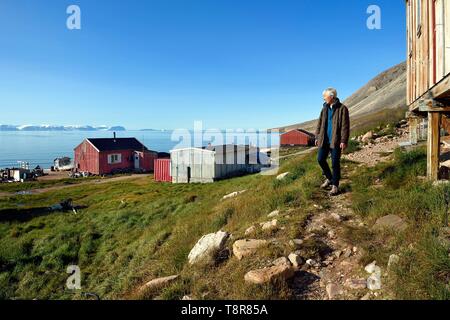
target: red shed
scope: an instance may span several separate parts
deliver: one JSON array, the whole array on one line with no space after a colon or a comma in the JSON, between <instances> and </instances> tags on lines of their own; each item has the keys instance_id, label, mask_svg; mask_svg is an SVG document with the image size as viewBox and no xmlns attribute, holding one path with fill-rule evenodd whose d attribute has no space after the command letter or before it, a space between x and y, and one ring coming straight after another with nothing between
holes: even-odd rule
<instances>
[{"instance_id":1,"label":"red shed","mask_svg":"<svg viewBox=\"0 0 450 320\"><path fill-rule=\"evenodd\" d=\"M302 129L295 129L282 134L281 134L280 138L280 142L281 146L309 146L314 144L314 140L315 138L314 134Z\"/></svg>"},{"instance_id":2,"label":"red shed","mask_svg":"<svg viewBox=\"0 0 450 320\"><path fill-rule=\"evenodd\" d=\"M154 180L160 182L172 182L172 178L170 173L171 161L170 159L157 159L155 160L154 161Z\"/></svg>"},{"instance_id":3,"label":"red shed","mask_svg":"<svg viewBox=\"0 0 450 320\"><path fill-rule=\"evenodd\" d=\"M75 153L74 161L76 171L87 172L97 175L108 174L126 171L151 172L154 168L154 161L157 157L157 152L149 150L140 142L135 138L90 138L86 139L74 149Z\"/></svg>"}]
</instances>

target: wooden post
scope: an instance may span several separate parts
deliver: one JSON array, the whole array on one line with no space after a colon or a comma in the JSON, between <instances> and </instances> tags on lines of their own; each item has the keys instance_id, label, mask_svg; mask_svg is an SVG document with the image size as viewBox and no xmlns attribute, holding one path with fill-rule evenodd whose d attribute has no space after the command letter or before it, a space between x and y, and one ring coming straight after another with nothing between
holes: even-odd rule
<instances>
[{"instance_id":1,"label":"wooden post","mask_svg":"<svg viewBox=\"0 0 450 320\"><path fill-rule=\"evenodd\" d=\"M428 112L428 131L427 154L427 175L430 180L435 181L439 179L439 168L440 146L440 124L441 114L438 112Z\"/></svg>"},{"instance_id":2,"label":"wooden post","mask_svg":"<svg viewBox=\"0 0 450 320\"><path fill-rule=\"evenodd\" d=\"M411 116L410 114L409 119L409 125L410 137L410 141L412 145L416 145L418 142L418 132L419 118L416 116Z\"/></svg>"}]
</instances>

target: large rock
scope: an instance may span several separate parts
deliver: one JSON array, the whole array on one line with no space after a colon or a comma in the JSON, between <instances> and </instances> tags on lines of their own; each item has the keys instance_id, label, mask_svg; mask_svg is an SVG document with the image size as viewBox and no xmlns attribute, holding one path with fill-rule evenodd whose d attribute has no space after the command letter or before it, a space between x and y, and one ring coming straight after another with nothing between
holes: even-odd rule
<instances>
[{"instance_id":1,"label":"large rock","mask_svg":"<svg viewBox=\"0 0 450 320\"><path fill-rule=\"evenodd\" d=\"M289 266L284 264L274 266L250 271L246 274L244 278L246 282L254 284L262 284L274 281L275 280L286 280L294 276L295 272L293 268Z\"/></svg>"},{"instance_id":2,"label":"large rock","mask_svg":"<svg viewBox=\"0 0 450 320\"><path fill-rule=\"evenodd\" d=\"M279 216L280 211L279 210L275 210L268 214L268 218L274 218L278 216Z\"/></svg>"},{"instance_id":3,"label":"large rock","mask_svg":"<svg viewBox=\"0 0 450 320\"><path fill-rule=\"evenodd\" d=\"M278 221L279 220L275 219L274 220L263 223L261 223L262 230L273 230L277 229Z\"/></svg>"},{"instance_id":4,"label":"large rock","mask_svg":"<svg viewBox=\"0 0 450 320\"><path fill-rule=\"evenodd\" d=\"M236 257L240 260L244 257L248 256L252 254L258 250L258 249L267 245L267 241L266 240L244 239L243 240L239 240L234 243L233 246L233 252Z\"/></svg>"},{"instance_id":5,"label":"large rock","mask_svg":"<svg viewBox=\"0 0 450 320\"><path fill-rule=\"evenodd\" d=\"M359 290L364 289L367 287L367 283L366 279L347 279L344 284L347 287L351 289Z\"/></svg>"},{"instance_id":6,"label":"large rock","mask_svg":"<svg viewBox=\"0 0 450 320\"><path fill-rule=\"evenodd\" d=\"M217 233L213 233L203 236L197 243L189 253L188 258L190 264L195 264L201 260L208 259L212 260L213 256L219 251L222 250L229 235L227 232L219 231Z\"/></svg>"},{"instance_id":7,"label":"large rock","mask_svg":"<svg viewBox=\"0 0 450 320\"><path fill-rule=\"evenodd\" d=\"M157 289L162 288L168 285L172 282L179 278L179 275L173 275L171 276L163 277L151 280L141 287L140 290L143 291L153 289Z\"/></svg>"},{"instance_id":8,"label":"large rock","mask_svg":"<svg viewBox=\"0 0 450 320\"><path fill-rule=\"evenodd\" d=\"M378 219L377 219L374 225L374 229L393 229L401 231L405 230L407 227L407 223L403 221L403 219L396 215L387 215Z\"/></svg>"},{"instance_id":9,"label":"large rock","mask_svg":"<svg viewBox=\"0 0 450 320\"><path fill-rule=\"evenodd\" d=\"M289 261L291 262L294 267L299 268L300 266L303 262L303 258L299 255L295 253L291 253L288 257Z\"/></svg>"}]
</instances>

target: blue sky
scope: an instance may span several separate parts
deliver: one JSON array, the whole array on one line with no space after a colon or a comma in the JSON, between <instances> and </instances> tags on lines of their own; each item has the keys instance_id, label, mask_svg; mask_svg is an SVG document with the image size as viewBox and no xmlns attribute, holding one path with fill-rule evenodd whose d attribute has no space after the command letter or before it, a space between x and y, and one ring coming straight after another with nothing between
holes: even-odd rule
<instances>
[{"instance_id":1,"label":"blue sky","mask_svg":"<svg viewBox=\"0 0 450 320\"><path fill-rule=\"evenodd\" d=\"M157 0L108 0L0 0L0 97L1 123L16 124L60 124L123 125L130 129L149 128L192 128L194 120L202 120L206 128L266 128L305 121L317 116L322 105L321 91L328 86L337 87L341 98L345 98L382 71L405 60L405 16L404 1L382 0ZM380 5L382 14L382 30L370 30L366 28L367 7L372 4ZM66 8L72 4L80 5L82 30L66 29Z\"/></svg>"}]
</instances>

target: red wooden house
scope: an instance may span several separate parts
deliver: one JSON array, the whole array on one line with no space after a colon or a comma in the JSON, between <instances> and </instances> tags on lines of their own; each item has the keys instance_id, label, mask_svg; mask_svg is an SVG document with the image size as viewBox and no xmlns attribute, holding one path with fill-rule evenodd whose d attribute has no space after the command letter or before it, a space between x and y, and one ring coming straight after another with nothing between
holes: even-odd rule
<instances>
[{"instance_id":1,"label":"red wooden house","mask_svg":"<svg viewBox=\"0 0 450 320\"><path fill-rule=\"evenodd\" d=\"M314 144L314 140L315 138L314 134L302 129L294 129L280 135L280 142L281 146L310 146Z\"/></svg>"},{"instance_id":2,"label":"red wooden house","mask_svg":"<svg viewBox=\"0 0 450 320\"><path fill-rule=\"evenodd\" d=\"M90 138L86 139L74 149L75 155L74 157L75 169L80 172L88 172L95 175L111 174L112 173L137 171L138 172L149 172L153 171L154 161L158 156L157 152L149 150L140 142L135 138L115 138Z\"/></svg>"}]
</instances>

